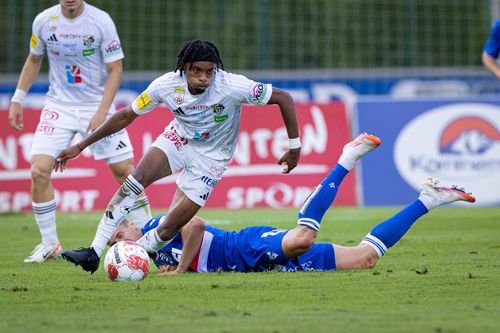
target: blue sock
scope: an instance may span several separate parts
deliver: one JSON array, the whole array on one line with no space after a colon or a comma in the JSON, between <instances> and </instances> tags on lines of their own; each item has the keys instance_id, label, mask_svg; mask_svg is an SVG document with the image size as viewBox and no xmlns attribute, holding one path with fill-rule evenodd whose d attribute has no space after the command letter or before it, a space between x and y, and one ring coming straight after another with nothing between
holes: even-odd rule
<instances>
[{"instance_id":1,"label":"blue sock","mask_svg":"<svg viewBox=\"0 0 500 333\"><path fill-rule=\"evenodd\" d=\"M315 190L315 191L310 194L303 204L299 211L298 220L298 225L303 225L315 231L319 231L321 221L325 213L329 208L334 200L340 185L342 181L349 171L339 164L337 163L332 170Z\"/></svg>"},{"instance_id":2,"label":"blue sock","mask_svg":"<svg viewBox=\"0 0 500 333\"><path fill-rule=\"evenodd\" d=\"M363 240L362 242L371 246L375 249L380 256L384 255L387 249L391 247L398 242L401 238L419 218L428 212L428 210L422 202L418 199L396 214L388 219L377 224Z\"/></svg>"}]
</instances>

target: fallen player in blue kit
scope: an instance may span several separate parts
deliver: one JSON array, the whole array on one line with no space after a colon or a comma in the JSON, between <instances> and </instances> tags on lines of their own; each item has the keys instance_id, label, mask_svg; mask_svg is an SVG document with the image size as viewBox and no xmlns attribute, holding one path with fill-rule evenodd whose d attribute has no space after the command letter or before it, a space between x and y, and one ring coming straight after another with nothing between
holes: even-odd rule
<instances>
[{"instance_id":1,"label":"fallen player in blue kit","mask_svg":"<svg viewBox=\"0 0 500 333\"><path fill-rule=\"evenodd\" d=\"M188 271L201 272L236 271L241 272L270 271L316 271L350 269L365 269L374 267L387 250L398 242L401 238L420 217L439 206L458 201L475 202L475 197L459 188L441 186L438 181L430 179L423 184L421 192L418 198L393 216L377 224L363 239L358 246L347 247L329 243L314 243L321 225L322 217L331 205L344 178L360 158L380 145L380 139L376 136L364 133L346 145L338 162L326 177L306 199L299 211L298 224L294 229L286 230L265 226L246 227L237 232L222 230L205 224L202 218L194 216L181 230L170 243L157 252L154 261L161 275L180 274ZM124 240L137 240L146 232L156 227L165 219L165 215L159 215L152 219L141 229L129 221L124 221L113 234L108 245Z\"/></svg>"}]
</instances>

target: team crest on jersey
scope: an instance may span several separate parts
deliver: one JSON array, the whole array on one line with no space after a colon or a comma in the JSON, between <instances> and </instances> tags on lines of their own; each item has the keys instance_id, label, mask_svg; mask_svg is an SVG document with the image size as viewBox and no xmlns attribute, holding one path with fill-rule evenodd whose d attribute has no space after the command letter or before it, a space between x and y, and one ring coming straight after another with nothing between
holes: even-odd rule
<instances>
[{"instance_id":1,"label":"team crest on jersey","mask_svg":"<svg viewBox=\"0 0 500 333\"><path fill-rule=\"evenodd\" d=\"M84 35L83 38L83 45L87 47L88 47L92 46L95 40L93 35Z\"/></svg>"},{"instance_id":2,"label":"team crest on jersey","mask_svg":"<svg viewBox=\"0 0 500 333\"><path fill-rule=\"evenodd\" d=\"M181 104L184 100L185 88L183 87L175 87L174 90L174 94L173 98L175 103L177 104Z\"/></svg>"}]
</instances>

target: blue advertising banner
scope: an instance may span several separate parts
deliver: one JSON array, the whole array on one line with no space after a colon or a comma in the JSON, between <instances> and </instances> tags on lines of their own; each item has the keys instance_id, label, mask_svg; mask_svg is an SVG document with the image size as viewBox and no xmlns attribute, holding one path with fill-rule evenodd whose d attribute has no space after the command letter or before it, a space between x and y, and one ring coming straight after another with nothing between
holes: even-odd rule
<instances>
[{"instance_id":1,"label":"blue advertising banner","mask_svg":"<svg viewBox=\"0 0 500 333\"><path fill-rule=\"evenodd\" d=\"M360 188L362 189L361 204L369 206L378 205L404 205L416 199L420 190L420 184L430 177L440 180L445 185L459 184L476 196L478 205L500 205L500 98L485 98L450 100L402 100L375 98L373 99L361 99L357 106L356 132L372 132L381 138L382 144L375 152L363 158L359 174Z\"/></svg>"}]
</instances>

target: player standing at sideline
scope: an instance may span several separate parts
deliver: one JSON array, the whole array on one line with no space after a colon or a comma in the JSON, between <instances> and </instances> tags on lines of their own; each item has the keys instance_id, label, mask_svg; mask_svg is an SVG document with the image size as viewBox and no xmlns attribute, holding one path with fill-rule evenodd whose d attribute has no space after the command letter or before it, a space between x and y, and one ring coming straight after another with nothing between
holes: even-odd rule
<instances>
[{"instance_id":1,"label":"player standing at sideline","mask_svg":"<svg viewBox=\"0 0 500 333\"><path fill-rule=\"evenodd\" d=\"M11 127L17 130L23 130L23 101L40 70L44 53L47 53L49 64L49 81L50 85L31 148L32 205L35 218L43 240L24 261L29 262L41 262L60 255L61 247L56 228L56 203L51 178L55 158L59 152L68 146L76 133L81 133L84 137L101 125L116 110L112 102L121 81L123 53L114 23L107 13L80 0L60 0L58 5L49 8L37 15L33 23L29 55L22 69L16 91L12 98L9 113L9 120ZM90 148L96 160L105 159L117 181L121 183L134 170L132 147L127 133L123 130L94 144ZM132 205L131 219L145 223L151 218L148 199L142 193Z\"/></svg>"},{"instance_id":2,"label":"player standing at sideline","mask_svg":"<svg viewBox=\"0 0 500 333\"><path fill-rule=\"evenodd\" d=\"M482 57L482 61L484 65L496 78L500 79L500 67L496 61L499 55L500 51L500 19L495 22L492 28L490 35L487 41L483 50Z\"/></svg>"},{"instance_id":3,"label":"player standing at sideline","mask_svg":"<svg viewBox=\"0 0 500 333\"><path fill-rule=\"evenodd\" d=\"M263 226L246 227L237 232L223 230L210 226L206 226L204 220L196 216L184 226L171 242L157 252L153 262L160 268L159 275L182 274L189 270L197 272L216 272L223 271L256 272L272 270L281 271L304 271L354 269L365 269L374 267L380 258L391 247L397 243L418 219L436 207L457 201L475 202L475 197L459 189L444 187L431 179L425 182L418 198L399 212L376 225L357 246L347 247L329 243L315 243L321 220L333 201L345 175L351 170L357 160L374 149L380 144L380 140L372 135L362 134L352 142L346 145L337 165L308 198L300 209L298 226L291 230L286 230ZM165 215L161 215L152 219L141 229L128 220L122 223L112 236L108 245L124 240L136 241L145 233L160 224Z\"/></svg>"},{"instance_id":4,"label":"player standing at sideline","mask_svg":"<svg viewBox=\"0 0 500 333\"><path fill-rule=\"evenodd\" d=\"M67 260L81 266L84 270L93 272L98 268L100 256L118 224L124 220L124 215L135 199L148 185L181 169L182 173L177 180L177 189L165 220L156 228L145 234L138 242L150 253L156 252L173 239L178 230L190 220L206 202L211 192L226 170L235 149L239 132L241 107L245 103L260 105L278 104L290 140L289 149L277 163L287 165L283 173L288 173L297 165L300 154L299 132L293 100L289 94L268 84L255 82L243 76L225 72L217 47L209 41L194 40L185 44L179 53L175 70L156 79L149 86L131 105L121 109L92 134L77 145L68 148L60 153L56 161L55 170L63 170L68 159L78 156L83 148L104 137L124 128L140 115L150 112L161 102L173 112L175 118L151 146L132 174L128 176L109 204L100 222L91 247L73 251L65 251L62 255Z\"/></svg>"}]
</instances>

